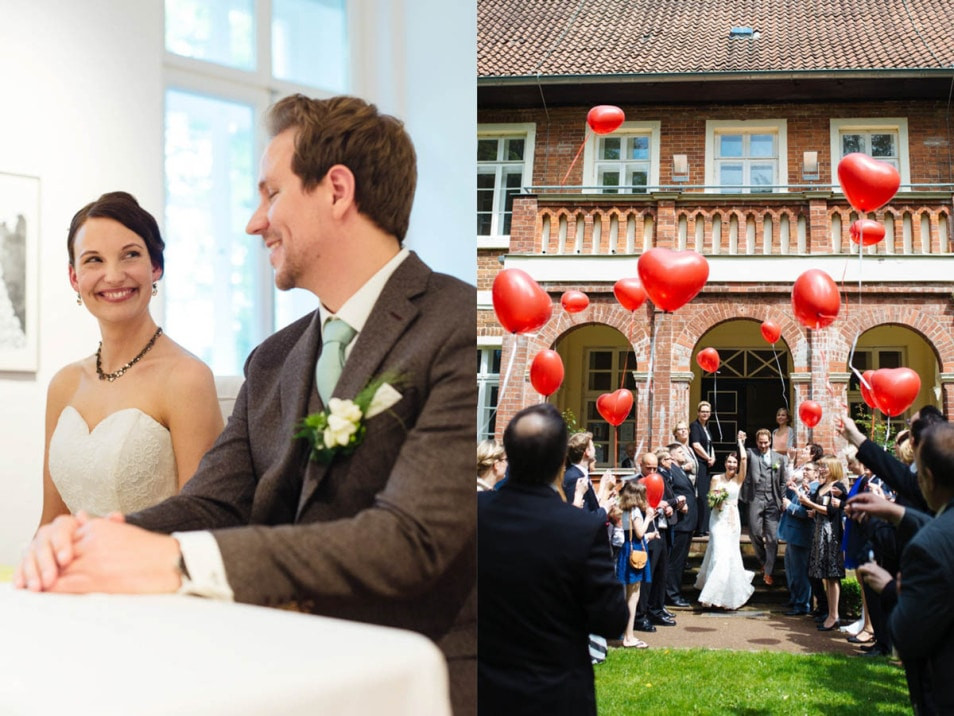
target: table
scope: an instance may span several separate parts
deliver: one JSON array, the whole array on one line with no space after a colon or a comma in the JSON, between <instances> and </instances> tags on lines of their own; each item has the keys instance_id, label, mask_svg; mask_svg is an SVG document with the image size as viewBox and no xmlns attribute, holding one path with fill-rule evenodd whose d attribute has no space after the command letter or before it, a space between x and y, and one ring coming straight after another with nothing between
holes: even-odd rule
<instances>
[{"instance_id":1,"label":"table","mask_svg":"<svg viewBox=\"0 0 954 716\"><path fill-rule=\"evenodd\" d=\"M450 716L445 660L435 645L423 636L411 632L280 610L173 595L60 595L14 590L10 584L0 584L0 712L6 715L49 714L157 715L188 714L243 716L351 715Z\"/></svg>"}]
</instances>

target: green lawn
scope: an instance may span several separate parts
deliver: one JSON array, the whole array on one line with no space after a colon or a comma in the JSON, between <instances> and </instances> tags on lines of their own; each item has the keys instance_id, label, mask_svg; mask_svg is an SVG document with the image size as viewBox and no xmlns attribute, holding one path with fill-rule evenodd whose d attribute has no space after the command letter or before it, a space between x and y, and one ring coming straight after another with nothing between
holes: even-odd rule
<instances>
[{"instance_id":1,"label":"green lawn","mask_svg":"<svg viewBox=\"0 0 954 716\"><path fill-rule=\"evenodd\" d=\"M599 716L626 716L633 714L911 714L903 668L884 659L870 659L830 654L803 655L773 652L752 652L700 649L663 649L633 650L611 649L607 661L595 668Z\"/></svg>"}]
</instances>

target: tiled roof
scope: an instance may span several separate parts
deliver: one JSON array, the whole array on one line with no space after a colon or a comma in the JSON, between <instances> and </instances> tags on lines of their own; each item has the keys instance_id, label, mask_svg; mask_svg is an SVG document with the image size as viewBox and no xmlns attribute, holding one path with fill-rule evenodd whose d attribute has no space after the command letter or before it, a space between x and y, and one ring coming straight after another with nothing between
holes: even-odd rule
<instances>
[{"instance_id":1,"label":"tiled roof","mask_svg":"<svg viewBox=\"0 0 954 716\"><path fill-rule=\"evenodd\" d=\"M922 69L954 66L954 0L478 0L478 77L585 75L789 71ZM757 32L757 36L730 38L731 29L745 26Z\"/></svg>"}]
</instances>

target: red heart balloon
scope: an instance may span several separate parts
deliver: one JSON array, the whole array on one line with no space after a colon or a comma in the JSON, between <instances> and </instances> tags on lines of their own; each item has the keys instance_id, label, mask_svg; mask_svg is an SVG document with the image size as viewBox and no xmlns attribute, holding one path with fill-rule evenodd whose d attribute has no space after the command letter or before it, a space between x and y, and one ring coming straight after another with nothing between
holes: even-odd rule
<instances>
[{"instance_id":1,"label":"red heart balloon","mask_svg":"<svg viewBox=\"0 0 954 716\"><path fill-rule=\"evenodd\" d=\"M520 269L503 269L495 278L492 288L492 301L497 318L506 331L513 333L525 333L534 331L546 324L552 312L552 303L547 293L525 272Z\"/></svg>"},{"instance_id":2,"label":"red heart balloon","mask_svg":"<svg viewBox=\"0 0 954 716\"><path fill-rule=\"evenodd\" d=\"M617 427L625 421L628 416L633 404L633 396L631 391L624 389L620 389L612 393L601 394L597 399L597 409L600 415L610 424Z\"/></svg>"},{"instance_id":3,"label":"red heart balloon","mask_svg":"<svg viewBox=\"0 0 954 716\"><path fill-rule=\"evenodd\" d=\"M781 333L781 329L777 324L770 320L765 320L761 325L761 333L764 339L769 343L774 345L779 340Z\"/></svg>"},{"instance_id":4,"label":"red heart balloon","mask_svg":"<svg viewBox=\"0 0 954 716\"><path fill-rule=\"evenodd\" d=\"M792 290L792 306L795 317L801 324L810 329L817 329L830 325L837 317L840 307L840 296L836 284L827 273L818 269L809 269L800 275L796 280Z\"/></svg>"},{"instance_id":5,"label":"red heart balloon","mask_svg":"<svg viewBox=\"0 0 954 716\"><path fill-rule=\"evenodd\" d=\"M838 163L837 174L843 191L850 204L859 211L873 211L885 205L898 191L900 184L900 175L892 165L875 159L865 154L856 152L847 155Z\"/></svg>"},{"instance_id":6,"label":"red heart balloon","mask_svg":"<svg viewBox=\"0 0 954 716\"><path fill-rule=\"evenodd\" d=\"M620 127L625 119L625 115L619 107L610 105L598 105L590 109L587 115L587 123L594 133L602 135L611 133Z\"/></svg>"},{"instance_id":7,"label":"red heart balloon","mask_svg":"<svg viewBox=\"0 0 954 716\"><path fill-rule=\"evenodd\" d=\"M881 410L890 416L896 416L904 412L916 399L921 387L920 377L912 369L904 367L875 370L871 378L872 392Z\"/></svg>"},{"instance_id":8,"label":"red heart balloon","mask_svg":"<svg viewBox=\"0 0 954 716\"><path fill-rule=\"evenodd\" d=\"M647 297L646 291L638 277L619 279L614 285L614 294L617 300L623 308L629 311L633 311L639 308L645 301Z\"/></svg>"},{"instance_id":9,"label":"red heart balloon","mask_svg":"<svg viewBox=\"0 0 954 716\"><path fill-rule=\"evenodd\" d=\"M531 364L530 371L530 380L535 390L542 395L548 397L559 389L564 379L564 367L561 357L555 350L545 349L536 354Z\"/></svg>"},{"instance_id":10,"label":"red heart balloon","mask_svg":"<svg viewBox=\"0 0 954 716\"><path fill-rule=\"evenodd\" d=\"M809 400L801 402L798 409L799 419L810 428L815 427L819 422L822 416L822 408L817 402Z\"/></svg>"},{"instance_id":11,"label":"red heart balloon","mask_svg":"<svg viewBox=\"0 0 954 716\"><path fill-rule=\"evenodd\" d=\"M865 404L872 409L880 409L876 399L871 390L872 378L875 372L874 370L865 370L862 375L864 382L859 382L860 391ZM866 381L869 387L864 386Z\"/></svg>"},{"instance_id":12,"label":"red heart balloon","mask_svg":"<svg viewBox=\"0 0 954 716\"><path fill-rule=\"evenodd\" d=\"M589 297L584 293L577 290L570 290L563 293L561 299L561 304L568 313L577 313L582 311L588 307L589 303Z\"/></svg>"},{"instance_id":13,"label":"red heart balloon","mask_svg":"<svg viewBox=\"0 0 954 716\"><path fill-rule=\"evenodd\" d=\"M884 226L875 220L865 219L861 219L852 223L849 228L850 237L853 243L858 244L860 241L864 246L868 246L876 244L885 238L885 230Z\"/></svg>"},{"instance_id":14,"label":"red heart balloon","mask_svg":"<svg viewBox=\"0 0 954 716\"><path fill-rule=\"evenodd\" d=\"M640 482L646 486L647 500L651 508L656 509L661 501L664 494L664 486L662 478L658 472L640 478Z\"/></svg>"},{"instance_id":15,"label":"red heart balloon","mask_svg":"<svg viewBox=\"0 0 954 716\"><path fill-rule=\"evenodd\" d=\"M717 371L720 364L720 357L716 349L709 347L699 352L696 357L696 362L703 371L713 373Z\"/></svg>"},{"instance_id":16,"label":"red heart balloon","mask_svg":"<svg viewBox=\"0 0 954 716\"><path fill-rule=\"evenodd\" d=\"M694 251L675 251L665 248L652 248L639 257L637 265L639 276L647 293L655 305L665 311L675 311L696 296L706 283L709 273L708 263L704 256Z\"/></svg>"}]
</instances>

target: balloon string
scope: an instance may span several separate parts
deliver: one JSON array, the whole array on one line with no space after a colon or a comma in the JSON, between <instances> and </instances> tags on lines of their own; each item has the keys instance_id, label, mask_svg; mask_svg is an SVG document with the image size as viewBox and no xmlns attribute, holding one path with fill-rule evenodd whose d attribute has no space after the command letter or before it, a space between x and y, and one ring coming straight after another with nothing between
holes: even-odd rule
<instances>
[{"instance_id":1,"label":"balloon string","mask_svg":"<svg viewBox=\"0 0 954 716\"><path fill-rule=\"evenodd\" d=\"M503 399L509 382L514 362L515 356L519 349L519 335L515 333L515 342L513 351L511 353L504 379L498 391L498 396L497 405L499 406ZM497 412L497 406L489 414L486 422L483 426L482 434L486 433L489 429L490 421L493 420Z\"/></svg>"},{"instance_id":2,"label":"balloon string","mask_svg":"<svg viewBox=\"0 0 954 716\"><path fill-rule=\"evenodd\" d=\"M566 181L568 177L579 157L586 143L588 135L588 131L584 131L584 138L579 148L566 173L561 181L561 186L564 186Z\"/></svg>"},{"instance_id":3,"label":"balloon string","mask_svg":"<svg viewBox=\"0 0 954 716\"><path fill-rule=\"evenodd\" d=\"M859 307L862 303L862 283L863 251L864 247L863 232L863 222L861 222L859 227L860 229L859 234L859 275L858 279L859 299Z\"/></svg>"},{"instance_id":4,"label":"balloon string","mask_svg":"<svg viewBox=\"0 0 954 716\"><path fill-rule=\"evenodd\" d=\"M773 353L779 374L780 379L782 396L786 407L786 411L790 413L789 402L785 388L785 383L774 342L772 345Z\"/></svg>"},{"instance_id":5,"label":"balloon string","mask_svg":"<svg viewBox=\"0 0 954 716\"><path fill-rule=\"evenodd\" d=\"M651 403L652 391L652 386L651 386L654 368L655 360L656 341L659 327L659 321L655 320L655 312L653 315L653 322L654 326L653 331L653 335L651 343L650 358L647 373L646 387L644 391L647 397L647 405L650 423L650 438L652 433L651 428L652 414Z\"/></svg>"},{"instance_id":6,"label":"balloon string","mask_svg":"<svg viewBox=\"0 0 954 716\"><path fill-rule=\"evenodd\" d=\"M724 442L724 438L716 406L718 390L717 387L717 380L718 370L713 373L713 378L714 384L712 406L712 411L715 418L717 427L719 431L720 442Z\"/></svg>"},{"instance_id":7,"label":"balloon string","mask_svg":"<svg viewBox=\"0 0 954 716\"><path fill-rule=\"evenodd\" d=\"M619 426L614 426L613 445L613 453L614 459L613 461L614 467L619 467L619 455L618 451L619 431Z\"/></svg>"}]
</instances>

